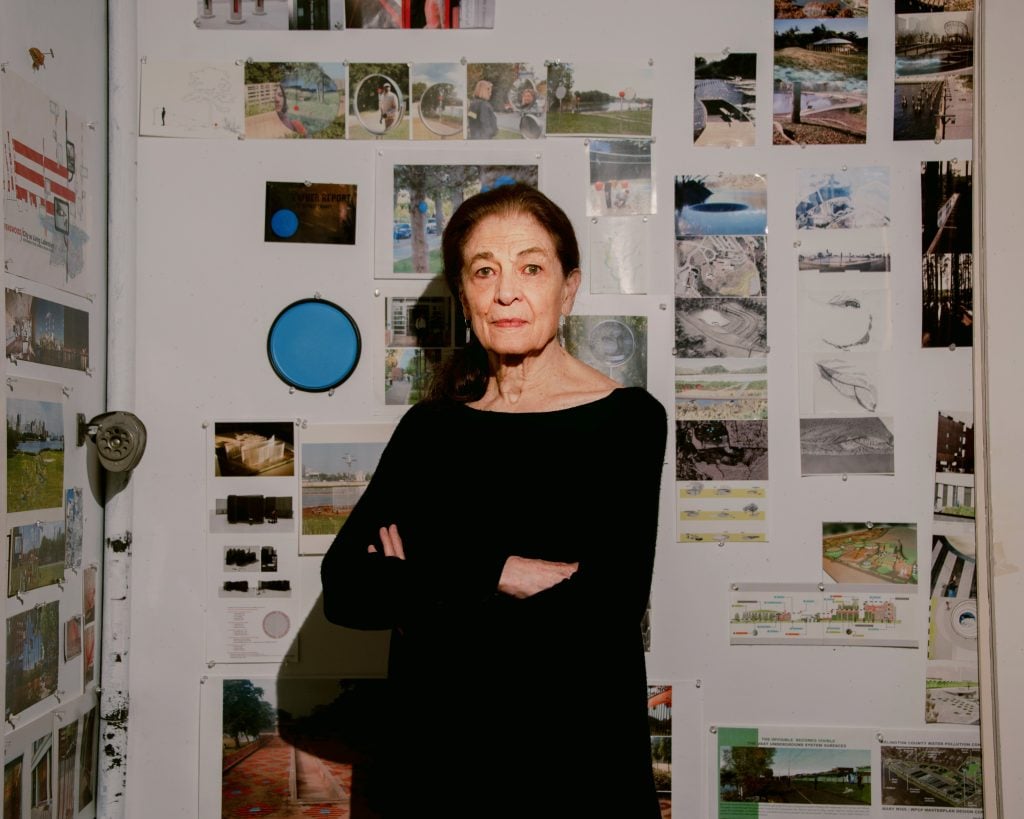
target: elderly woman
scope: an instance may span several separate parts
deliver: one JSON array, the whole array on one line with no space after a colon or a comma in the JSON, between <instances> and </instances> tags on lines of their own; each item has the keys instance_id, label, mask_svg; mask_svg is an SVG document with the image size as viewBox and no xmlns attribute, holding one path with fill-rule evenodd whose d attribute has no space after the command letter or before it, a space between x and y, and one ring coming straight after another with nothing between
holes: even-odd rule
<instances>
[{"instance_id":1,"label":"elderly woman","mask_svg":"<svg viewBox=\"0 0 1024 819\"><path fill-rule=\"evenodd\" d=\"M443 235L445 278L470 328L467 347L435 380L428 398L410 409L397 426L370 484L322 562L324 605L328 620L355 628L391 629L389 674L394 720L389 727L385 816L468 817L659 817L652 775L641 626L650 590L667 425L664 407L643 389L623 387L568 354L556 340L560 321L571 311L581 277L577 242L567 216L537 189L515 183L468 198L451 217Z\"/></svg>"}]
</instances>

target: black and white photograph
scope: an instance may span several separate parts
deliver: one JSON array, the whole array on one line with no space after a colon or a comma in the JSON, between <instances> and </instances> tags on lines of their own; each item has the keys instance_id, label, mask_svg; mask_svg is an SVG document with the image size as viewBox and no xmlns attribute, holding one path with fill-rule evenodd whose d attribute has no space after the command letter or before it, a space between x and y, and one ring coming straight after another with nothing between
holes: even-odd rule
<instances>
[{"instance_id":1,"label":"black and white photograph","mask_svg":"<svg viewBox=\"0 0 1024 819\"><path fill-rule=\"evenodd\" d=\"M706 235L689 237L676 241L675 295L680 298L737 297L767 297L767 267L765 236Z\"/></svg>"},{"instance_id":2,"label":"black and white photograph","mask_svg":"<svg viewBox=\"0 0 1024 819\"><path fill-rule=\"evenodd\" d=\"M891 418L864 416L800 418L801 475L892 475L894 471L894 437Z\"/></svg>"},{"instance_id":3,"label":"black and white photograph","mask_svg":"<svg viewBox=\"0 0 1024 819\"><path fill-rule=\"evenodd\" d=\"M684 421L676 420L675 424L676 436L676 465L675 476L677 481L764 481L768 479L768 420L733 421L729 420L710 420Z\"/></svg>"},{"instance_id":4,"label":"black and white photograph","mask_svg":"<svg viewBox=\"0 0 1024 819\"><path fill-rule=\"evenodd\" d=\"M741 358L764 357L767 353L767 298L735 298L707 297L703 298L675 298L675 358Z\"/></svg>"},{"instance_id":5,"label":"black and white photograph","mask_svg":"<svg viewBox=\"0 0 1024 819\"><path fill-rule=\"evenodd\" d=\"M647 316L618 316L568 315L563 326L564 347L572 355L603 373L624 386L647 387Z\"/></svg>"},{"instance_id":6,"label":"black and white photograph","mask_svg":"<svg viewBox=\"0 0 1024 819\"><path fill-rule=\"evenodd\" d=\"M800 237L797 257L799 270L823 273L888 273L892 270L890 247L886 229L871 228L862 230L851 230L828 232L810 232Z\"/></svg>"}]
</instances>

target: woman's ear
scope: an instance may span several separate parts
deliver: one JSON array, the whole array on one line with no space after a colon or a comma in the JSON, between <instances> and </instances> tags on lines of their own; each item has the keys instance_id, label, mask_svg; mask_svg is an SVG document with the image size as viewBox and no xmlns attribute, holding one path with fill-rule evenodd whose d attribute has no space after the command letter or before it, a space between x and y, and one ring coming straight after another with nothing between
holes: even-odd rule
<instances>
[{"instance_id":1,"label":"woman's ear","mask_svg":"<svg viewBox=\"0 0 1024 819\"><path fill-rule=\"evenodd\" d=\"M578 291L582 278L582 274L579 268L576 268L566 277L563 286L563 292L561 310L562 315L569 315L572 311L576 295Z\"/></svg>"}]
</instances>

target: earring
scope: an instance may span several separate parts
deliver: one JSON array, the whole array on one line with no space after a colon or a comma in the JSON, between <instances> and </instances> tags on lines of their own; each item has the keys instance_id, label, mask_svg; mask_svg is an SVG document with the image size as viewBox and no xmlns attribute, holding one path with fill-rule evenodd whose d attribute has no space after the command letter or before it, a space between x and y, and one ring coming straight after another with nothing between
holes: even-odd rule
<instances>
[{"instance_id":1,"label":"earring","mask_svg":"<svg viewBox=\"0 0 1024 819\"><path fill-rule=\"evenodd\" d=\"M465 323L465 342L468 346L471 341L472 333L472 326L470 320L467 319Z\"/></svg>"}]
</instances>

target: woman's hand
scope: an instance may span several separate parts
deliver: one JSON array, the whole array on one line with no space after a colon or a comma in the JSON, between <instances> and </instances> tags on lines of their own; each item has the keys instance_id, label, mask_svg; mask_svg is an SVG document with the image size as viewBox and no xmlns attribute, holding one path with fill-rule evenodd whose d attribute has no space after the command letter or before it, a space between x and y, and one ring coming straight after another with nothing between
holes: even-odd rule
<instances>
[{"instance_id":1,"label":"woman's hand","mask_svg":"<svg viewBox=\"0 0 1024 819\"><path fill-rule=\"evenodd\" d=\"M514 555L506 559L498 585L498 591L518 599L524 599L546 590L571 577L578 570L578 562L566 563L519 557Z\"/></svg>"},{"instance_id":2,"label":"woman's hand","mask_svg":"<svg viewBox=\"0 0 1024 819\"><path fill-rule=\"evenodd\" d=\"M405 555L402 541L395 523L387 527L381 527L379 530L379 535L383 551L384 557L397 557L398 559L405 560ZM378 549L371 543L368 547L368 553L377 553Z\"/></svg>"}]
</instances>

